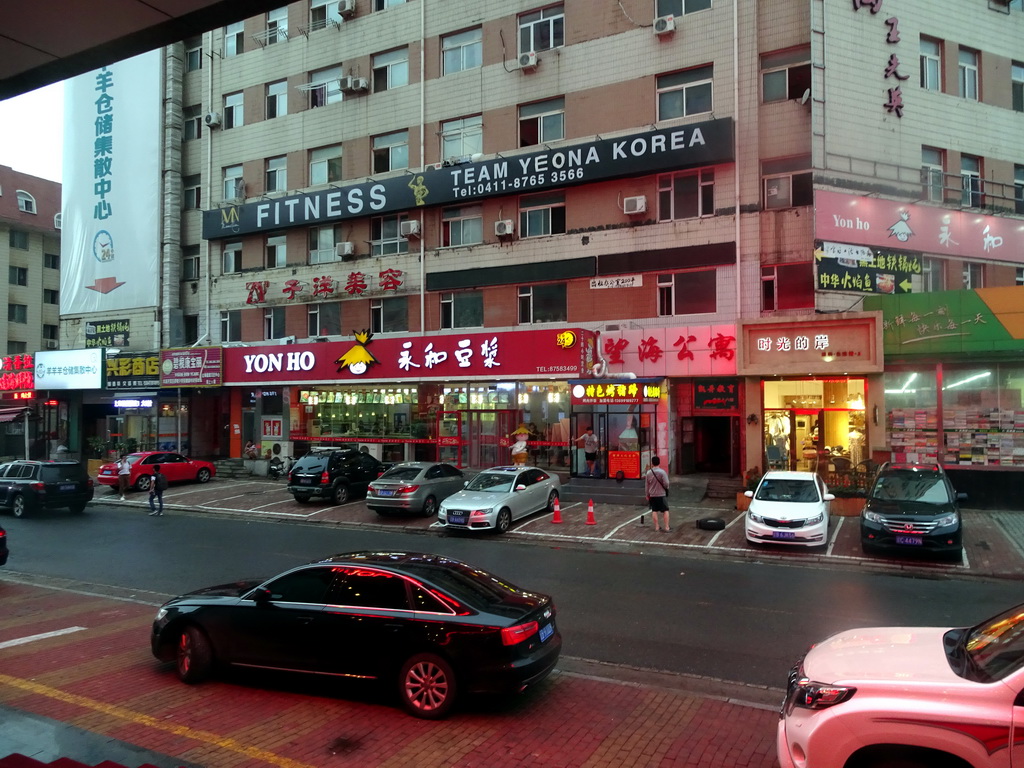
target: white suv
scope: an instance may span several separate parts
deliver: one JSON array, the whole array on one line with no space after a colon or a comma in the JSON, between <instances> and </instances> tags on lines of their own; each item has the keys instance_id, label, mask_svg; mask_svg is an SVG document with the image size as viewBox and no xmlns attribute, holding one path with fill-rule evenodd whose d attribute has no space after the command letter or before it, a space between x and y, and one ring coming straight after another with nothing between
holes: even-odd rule
<instances>
[{"instance_id":1,"label":"white suv","mask_svg":"<svg viewBox=\"0 0 1024 768\"><path fill-rule=\"evenodd\" d=\"M1024 766L1024 734L1012 735L1024 727L1024 605L1019 605L971 628L895 627L854 629L836 634L811 649L791 673L777 732L778 758L782 768L1005 768Z\"/></svg>"}]
</instances>

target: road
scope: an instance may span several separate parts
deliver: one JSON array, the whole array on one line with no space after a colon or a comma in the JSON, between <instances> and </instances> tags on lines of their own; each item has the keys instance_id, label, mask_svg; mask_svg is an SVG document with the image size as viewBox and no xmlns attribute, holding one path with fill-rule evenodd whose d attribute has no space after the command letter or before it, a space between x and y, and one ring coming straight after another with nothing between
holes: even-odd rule
<instances>
[{"instance_id":1,"label":"road","mask_svg":"<svg viewBox=\"0 0 1024 768\"><path fill-rule=\"evenodd\" d=\"M331 553L364 549L432 551L485 567L523 586L554 595L567 656L780 688L792 663L810 644L844 628L877 624L969 624L1020 600L1019 586L1012 582L927 578L693 558L683 553L668 555L562 548L543 543L530 545L499 538L355 529L313 524L268 522L185 513L152 518L139 509L97 504L80 517L57 512L24 519L4 518L13 553L5 571L76 580L98 593L114 586L153 601L194 588L248 577L270 576L286 568Z\"/></svg>"}]
</instances>

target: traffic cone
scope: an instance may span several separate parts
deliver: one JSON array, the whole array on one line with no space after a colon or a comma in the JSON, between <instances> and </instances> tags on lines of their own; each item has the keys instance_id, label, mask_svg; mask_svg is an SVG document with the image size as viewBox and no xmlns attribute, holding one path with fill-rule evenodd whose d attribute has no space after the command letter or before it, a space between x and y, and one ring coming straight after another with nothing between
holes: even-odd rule
<instances>
[{"instance_id":1,"label":"traffic cone","mask_svg":"<svg viewBox=\"0 0 1024 768\"><path fill-rule=\"evenodd\" d=\"M590 499L588 505L588 509L586 523L588 525L595 525L596 523L594 512L594 504L592 499Z\"/></svg>"},{"instance_id":2,"label":"traffic cone","mask_svg":"<svg viewBox=\"0 0 1024 768\"><path fill-rule=\"evenodd\" d=\"M559 501L556 496L554 503L553 517L551 521L554 524L560 524L563 522L561 517Z\"/></svg>"}]
</instances>

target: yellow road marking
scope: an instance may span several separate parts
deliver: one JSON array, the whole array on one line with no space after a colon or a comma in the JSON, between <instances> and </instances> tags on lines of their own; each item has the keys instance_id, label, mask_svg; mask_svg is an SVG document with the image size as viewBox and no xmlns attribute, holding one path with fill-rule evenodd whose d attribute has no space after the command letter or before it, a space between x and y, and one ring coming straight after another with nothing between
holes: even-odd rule
<instances>
[{"instance_id":1,"label":"yellow road marking","mask_svg":"<svg viewBox=\"0 0 1024 768\"><path fill-rule=\"evenodd\" d=\"M134 723L143 725L208 744L283 768L316 768L306 764L280 756L272 752L247 746L232 738L164 721L154 717L122 707L101 702L91 698L70 693L28 680L0 674L0 684L81 707Z\"/></svg>"}]
</instances>

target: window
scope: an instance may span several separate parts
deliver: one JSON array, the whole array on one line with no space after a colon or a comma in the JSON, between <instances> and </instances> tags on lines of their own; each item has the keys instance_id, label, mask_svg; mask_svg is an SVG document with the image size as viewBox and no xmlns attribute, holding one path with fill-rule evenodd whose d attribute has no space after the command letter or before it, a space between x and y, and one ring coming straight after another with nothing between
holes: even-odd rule
<instances>
[{"instance_id":1,"label":"window","mask_svg":"<svg viewBox=\"0 0 1024 768\"><path fill-rule=\"evenodd\" d=\"M287 190L287 173L286 171L287 159L285 155L266 159L265 174L265 192L283 192Z\"/></svg>"},{"instance_id":2,"label":"window","mask_svg":"<svg viewBox=\"0 0 1024 768\"><path fill-rule=\"evenodd\" d=\"M316 70L310 73L308 90L310 102L310 108L315 108L341 102L344 98L340 85L340 79L342 75L342 69L341 65Z\"/></svg>"},{"instance_id":3,"label":"window","mask_svg":"<svg viewBox=\"0 0 1024 768\"><path fill-rule=\"evenodd\" d=\"M220 316L221 334L221 342L232 342L241 341L241 310L228 310L221 312Z\"/></svg>"},{"instance_id":4,"label":"window","mask_svg":"<svg viewBox=\"0 0 1024 768\"><path fill-rule=\"evenodd\" d=\"M286 235L267 237L265 247L265 266L267 269L280 268L286 266L287 262L286 251Z\"/></svg>"},{"instance_id":5,"label":"window","mask_svg":"<svg viewBox=\"0 0 1024 768\"><path fill-rule=\"evenodd\" d=\"M940 41L924 37L920 38L920 85L922 89L933 91L941 91L942 55L942 45Z\"/></svg>"},{"instance_id":6,"label":"window","mask_svg":"<svg viewBox=\"0 0 1024 768\"><path fill-rule=\"evenodd\" d=\"M1024 285L1024 267L1016 267L1016 278L1015 282L1017 286Z\"/></svg>"},{"instance_id":7,"label":"window","mask_svg":"<svg viewBox=\"0 0 1024 768\"><path fill-rule=\"evenodd\" d=\"M8 355L23 354L27 352L27 342L21 341L8 341L7 350Z\"/></svg>"},{"instance_id":8,"label":"window","mask_svg":"<svg viewBox=\"0 0 1024 768\"><path fill-rule=\"evenodd\" d=\"M223 259L223 273L227 274L239 272L242 268L241 264L242 258L242 244L239 242L225 244L222 255Z\"/></svg>"},{"instance_id":9,"label":"window","mask_svg":"<svg viewBox=\"0 0 1024 768\"><path fill-rule=\"evenodd\" d=\"M549 322L565 322L567 318L567 287L565 283L529 286L520 286L518 290L519 314L519 324L527 324Z\"/></svg>"},{"instance_id":10,"label":"window","mask_svg":"<svg viewBox=\"0 0 1024 768\"><path fill-rule=\"evenodd\" d=\"M182 182L183 189L182 198L183 208L186 210L197 210L201 208L201 175L191 175L183 177Z\"/></svg>"},{"instance_id":11,"label":"window","mask_svg":"<svg viewBox=\"0 0 1024 768\"><path fill-rule=\"evenodd\" d=\"M409 219L405 214L391 216L376 217L371 220L371 254L374 256L389 255L408 252L408 240L400 235L400 223Z\"/></svg>"},{"instance_id":12,"label":"window","mask_svg":"<svg viewBox=\"0 0 1024 768\"><path fill-rule=\"evenodd\" d=\"M54 229L60 230L62 227L62 213L56 213L54 216Z\"/></svg>"},{"instance_id":13,"label":"window","mask_svg":"<svg viewBox=\"0 0 1024 768\"><path fill-rule=\"evenodd\" d=\"M442 68L443 76L471 69L482 67L482 29L478 28L443 36L441 40Z\"/></svg>"},{"instance_id":14,"label":"window","mask_svg":"<svg viewBox=\"0 0 1024 768\"><path fill-rule=\"evenodd\" d=\"M189 141L199 139L202 134L203 117L201 105L194 105L183 108L183 120L182 137L183 141Z\"/></svg>"},{"instance_id":15,"label":"window","mask_svg":"<svg viewBox=\"0 0 1024 768\"><path fill-rule=\"evenodd\" d=\"M928 147L922 147L922 167L921 171L922 183L922 196L925 200L933 202L942 202L944 198L944 188L945 156L944 150Z\"/></svg>"},{"instance_id":16,"label":"window","mask_svg":"<svg viewBox=\"0 0 1024 768\"><path fill-rule=\"evenodd\" d=\"M277 339L282 338L285 334L285 307L269 307L264 310L264 340Z\"/></svg>"},{"instance_id":17,"label":"window","mask_svg":"<svg viewBox=\"0 0 1024 768\"><path fill-rule=\"evenodd\" d=\"M223 125L225 130L233 128L240 127L244 124L244 115L243 111L244 101L242 92L235 93L226 95L224 99L224 106Z\"/></svg>"},{"instance_id":18,"label":"window","mask_svg":"<svg viewBox=\"0 0 1024 768\"><path fill-rule=\"evenodd\" d=\"M1024 214L1024 165L1014 165L1014 172L1015 208L1015 213Z\"/></svg>"},{"instance_id":19,"label":"window","mask_svg":"<svg viewBox=\"0 0 1024 768\"><path fill-rule=\"evenodd\" d=\"M982 202L981 159L977 157L964 154L961 158L962 200L962 206L973 208L981 208Z\"/></svg>"},{"instance_id":20,"label":"window","mask_svg":"<svg viewBox=\"0 0 1024 768\"><path fill-rule=\"evenodd\" d=\"M984 264L969 262L964 262L962 276L964 289L978 289L984 287Z\"/></svg>"},{"instance_id":21,"label":"window","mask_svg":"<svg viewBox=\"0 0 1024 768\"><path fill-rule=\"evenodd\" d=\"M376 333L399 332L408 331L408 300L404 297L388 297L390 298L375 299L371 300L371 332Z\"/></svg>"},{"instance_id":22,"label":"window","mask_svg":"<svg viewBox=\"0 0 1024 768\"><path fill-rule=\"evenodd\" d=\"M27 305L17 304L12 303L8 305L8 321L16 323L27 323Z\"/></svg>"},{"instance_id":23,"label":"window","mask_svg":"<svg viewBox=\"0 0 1024 768\"><path fill-rule=\"evenodd\" d=\"M534 146L543 143L560 140L565 137L564 124L564 96L539 102L519 106L519 119L520 147Z\"/></svg>"},{"instance_id":24,"label":"window","mask_svg":"<svg viewBox=\"0 0 1024 768\"><path fill-rule=\"evenodd\" d=\"M663 275L658 275L659 316L667 316L713 313L717 311L717 270L710 269Z\"/></svg>"},{"instance_id":25,"label":"window","mask_svg":"<svg viewBox=\"0 0 1024 768\"><path fill-rule=\"evenodd\" d=\"M315 149L310 152L310 176L309 181L310 185L326 184L332 182L336 182L342 180L342 145L331 146Z\"/></svg>"},{"instance_id":26,"label":"window","mask_svg":"<svg viewBox=\"0 0 1024 768\"><path fill-rule=\"evenodd\" d=\"M26 250L29 248L29 238L27 232L11 229L9 231L9 247L12 248Z\"/></svg>"},{"instance_id":27,"label":"window","mask_svg":"<svg viewBox=\"0 0 1024 768\"><path fill-rule=\"evenodd\" d=\"M59 291L55 289L43 289L43 302L46 304L59 305Z\"/></svg>"},{"instance_id":28,"label":"window","mask_svg":"<svg viewBox=\"0 0 1024 768\"><path fill-rule=\"evenodd\" d=\"M53 340L55 341L59 339L59 328L57 325L47 324L43 324L43 338L49 340Z\"/></svg>"},{"instance_id":29,"label":"window","mask_svg":"<svg viewBox=\"0 0 1024 768\"><path fill-rule=\"evenodd\" d=\"M267 12L267 29L264 38L264 42L269 45L288 40L288 7L284 6Z\"/></svg>"},{"instance_id":30,"label":"window","mask_svg":"<svg viewBox=\"0 0 1024 768\"><path fill-rule=\"evenodd\" d=\"M60 258L59 254L48 253L44 253L44 267L51 269L60 269Z\"/></svg>"},{"instance_id":31,"label":"window","mask_svg":"<svg viewBox=\"0 0 1024 768\"><path fill-rule=\"evenodd\" d=\"M185 55L184 64L186 73L200 70L202 67L202 51L201 40L194 39L185 42Z\"/></svg>"},{"instance_id":32,"label":"window","mask_svg":"<svg viewBox=\"0 0 1024 768\"><path fill-rule=\"evenodd\" d=\"M944 263L942 259L931 257L922 257L922 270L920 279L922 292L936 292L945 290L944 267ZM912 276L912 284L914 280L916 276Z\"/></svg>"},{"instance_id":33,"label":"window","mask_svg":"<svg viewBox=\"0 0 1024 768\"><path fill-rule=\"evenodd\" d=\"M812 262L767 266L761 268L762 311L771 311L814 307L814 271ZM668 288L668 280L664 286Z\"/></svg>"},{"instance_id":34,"label":"window","mask_svg":"<svg viewBox=\"0 0 1024 768\"><path fill-rule=\"evenodd\" d=\"M483 295L481 291L467 291L455 293L441 293L440 298L440 329L471 328L483 327L484 314L483 309Z\"/></svg>"},{"instance_id":35,"label":"window","mask_svg":"<svg viewBox=\"0 0 1024 768\"><path fill-rule=\"evenodd\" d=\"M764 189L764 206L766 210L788 208L813 204L813 175L808 169L812 159L807 155L765 161L761 164Z\"/></svg>"},{"instance_id":36,"label":"window","mask_svg":"<svg viewBox=\"0 0 1024 768\"><path fill-rule=\"evenodd\" d=\"M198 343L199 339L199 316L195 314L190 315L184 315L183 320L184 342L187 345L192 345Z\"/></svg>"},{"instance_id":37,"label":"window","mask_svg":"<svg viewBox=\"0 0 1024 768\"><path fill-rule=\"evenodd\" d=\"M342 575L335 584L331 598L332 604L390 610L409 610L409 605L406 582L401 578L397 578L390 573L373 571L369 569L361 569L356 576L351 571Z\"/></svg>"},{"instance_id":38,"label":"window","mask_svg":"<svg viewBox=\"0 0 1024 768\"><path fill-rule=\"evenodd\" d=\"M182 248L182 270L181 279L186 280L196 280L200 278L201 274L200 245L189 245Z\"/></svg>"},{"instance_id":39,"label":"window","mask_svg":"<svg viewBox=\"0 0 1024 768\"><path fill-rule=\"evenodd\" d=\"M9 284L19 286L28 286L28 269L25 267L9 266Z\"/></svg>"},{"instance_id":40,"label":"window","mask_svg":"<svg viewBox=\"0 0 1024 768\"><path fill-rule=\"evenodd\" d=\"M372 73L374 93L376 93L408 85L408 49L404 47L399 49L384 53L374 55Z\"/></svg>"},{"instance_id":41,"label":"window","mask_svg":"<svg viewBox=\"0 0 1024 768\"><path fill-rule=\"evenodd\" d=\"M482 153L482 115L475 116L446 121L441 123L441 158L457 158Z\"/></svg>"},{"instance_id":42,"label":"window","mask_svg":"<svg viewBox=\"0 0 1024 768\"><path fill-rule=\"evenodd\" d=\"M708 65L692 69L660 76L657 80L658 98L658 119L663 120L705 113L712 111L712 87L713 65Z\"/></svg>"},{"instance_id":43,"label":"window","mask_svg":"<svg viewBox=\"0 0 1024 768\"><path fill-rule=\"evenodd\" d=\"M472 206L452 207L442 210L442 228L441 243L442 247L455 247L483 243L483 225L482 208L478 205Z\"/></svg>"},{"instance_id":44,"label":"window","mask_svg":"<svg viewBox=\"0 0 1024 768\"><path fill-rule=\"evenodd\" d=\"M762 99L764 103L800 99L810 89L811 83L810 51L807 46L793 50L761 55L762 85Z\"/></svg>"},{"instance_id":45,"label":"window","mask_svg":"<svg viewBox=\"0 0 1024 768\"><path fill-rule=\"evenodd\" d=\"M959 95L963 98L978 101L978 52L960 47L958 57Z\"/></svg>"},{"instance_id":46,"label":"window","mask_svg":"<svg viewBox=\"0 0 1024 768\"><path fill-rule=\"evenodd\" d=\"M309 231L309 264L317 264L333 262L340 260L336 252L335 246L338 241L335 226L322 226L320 227L311 227Z\"/></svg>"},{"instance_id":47,"label":"window","mask_svg":"<svg viewBox=\"0 0 1024 768\"><path fill-rule=\"evenodd\" d=\"M337 335L341 335L341 304L337 302L327 302L308 305L307 320L308 337Z\"/></svg>"},{"instance_id":48,"label":"window","mask_svg":"<svg viewBox=\"0 0 1024 768\"><path fill-rule=\"evenodd\" d=\"M336 25L342 23L342 18L338 11L339 4L338 0L312 0L310 11L310 22L309 29L313 31L326 28L329 24Z\"/></svg>"},{"instance_id":49,"label":"window","mask_svg":"<svg viewBox=\"0 0 1024 768\"><path fill-rule=\"evenodd\" d=\"M676 16L680 16L702 10L709 9L712 5L711 0L657 0L657 8L656 15L660 17L669 15Z\"/></svg>"},{"instance_id":50,"label":"window","mask_svg":"<svg viewBox=\"0 0 1024 768\"><path fill-rule=\"evenodd\" d=\"M225 27L224 54L227 57L239 55L244 52L244 21L238 21Z\"/></svg>"},{"instance_id":51,"label":"window","mask_svg":"<svg viewBox=\"0 0 1024 768\"><path fill-rule=\"evenodd\" d=\"M714 169L708 168L693 172L663 175L659 177L659 220L664 221L714 215Z\"/></svg>"},{"instance_id":52,"label":"window","mask_svg":"<svg viewBox=\"0 0 1024 768\"><path fill-rule=\"evenodd\" d=\"M16 196L19 210L22 212L34 214L37 212L35 198L29 193L23 190L16 190Z\"/></svg>"},{"instance_id":53,"label":"window","mask_svg":"<svg viewBox=\"0 0 1024 768\"><path fill-rule=\"evenodd\" d=\"M1024 64L1017 62L1013 62L1011 68L1011 79L1012 107L1014 111L1024 112Z\"/></svg>"},{"instance_id":54,"label":"window","mask_svg":"<svg viewBox=\"0 0 1024 768\"><path fill-rule=\"evenodd\" d=\"M519 201L520 213L520 236L524 238L557 234L564 234L566 230L565 201L564 193L560 192L521 196Z\"/></svg>"},{"instance_id":55,"label":"window","mask_svg":"<svg viewBox=\"0 0 1024 768\"><path fill-rule=\"evenodd\" d=\"M242 165L229 166L225 168L223 174L223 195L224 199L230 199L243 198L245 194L245 187L242 172Z\"/></svg>"},{"instance_id":56,"label":"window","mask_svg":"<svg viewBox=\"0 0 1024 768\"><path fill-rule=\"evenodd\" d=\"M385 10L388 8L403 4L407 1L405 0L373 0L373 11L376 12Z\"/></svg>"},{"instance_id":57,"label":"window","mask_svg":"<svg viewBox=\"0 0 1024 768\"><path fill-rule=\"evenodd\" d=\"M519 34L519 53L536 52L562 47L564 43L564 9L562 5L557 5L548 8L522 15L518 18Z\"/></svg>"},{"instance_id":58,"label":"window","mask_svg":"<svg viewBox=\"0 0 1024 768\"><path fill-rule=\"evenodd\" d=\"M287 81L280 81L266 85L266 119L272 119L278 117L287 115Z\"/></svg>"},{"instance_id":59,"label":"window","mask_svg":"<svg viewBox=\"0 0 1024 768\"><path fill-rule=\"evenodd\" d=\"M379 136L373 137L373 172L378 173L407 168L408 164L408 131L405 130Z\"/></svg>"}]
</instances>

